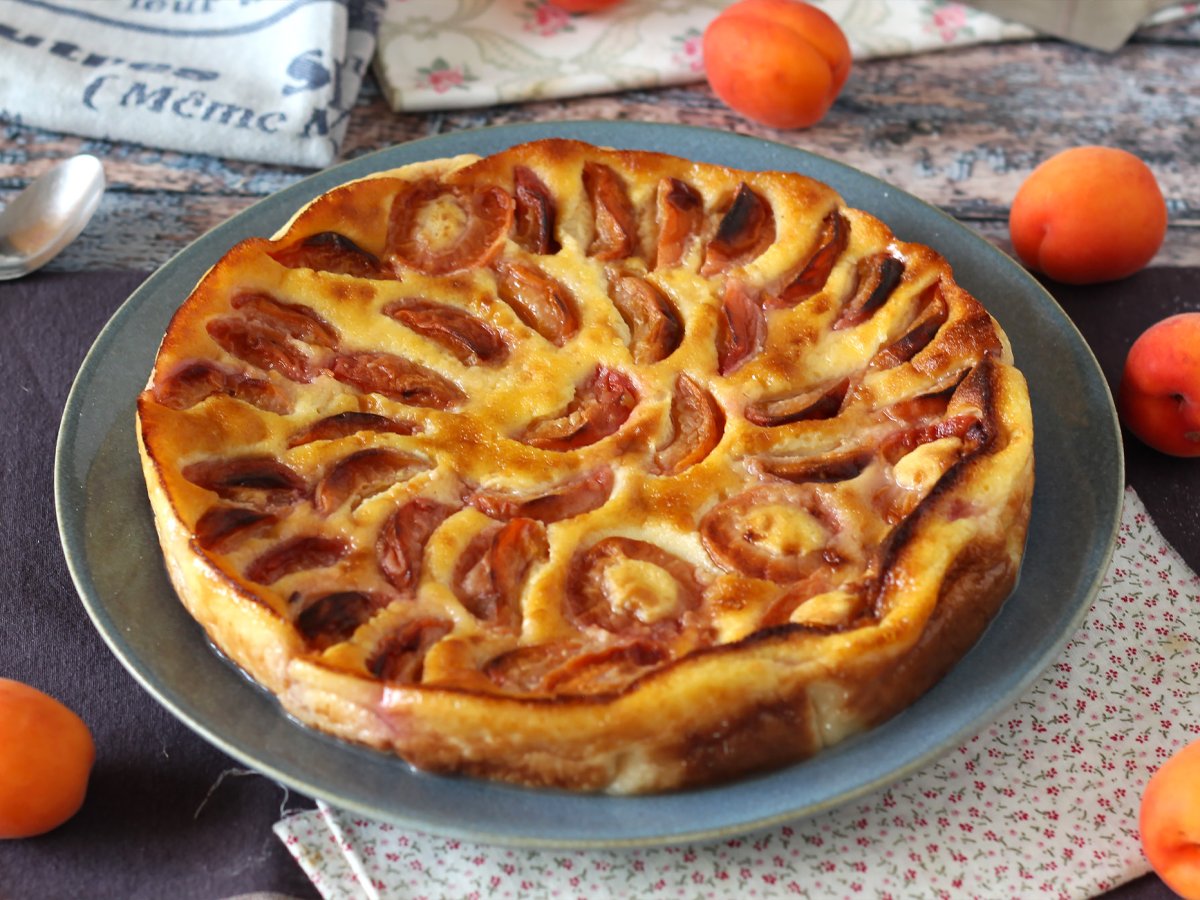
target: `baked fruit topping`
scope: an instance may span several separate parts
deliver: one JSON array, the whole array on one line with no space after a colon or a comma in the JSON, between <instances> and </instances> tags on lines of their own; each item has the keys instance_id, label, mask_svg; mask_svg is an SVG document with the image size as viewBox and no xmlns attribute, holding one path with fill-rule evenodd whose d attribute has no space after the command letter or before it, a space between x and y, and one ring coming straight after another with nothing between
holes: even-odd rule
<instances>
[{"instance_id":1,"label":"baked fruit topping","mask_svg":"<svg viewBox=\"0 0 1200 900\"><path fill-rule=\"evenodd\" d=\"M137 414L144 470L168 571L180 597L217 646L303 722L343 738L391 751L419 768L541 786L634 793L702 785L801 760L904 709L947 672L983 632L1017 579L1034 477L1029 399L1001 328L931 248L903 241L825 186L794 173L740 171L657 154L547 139L494 154L424 162L340 186L311 202L275 238L240 242L208 272L171 321Z\"/></svg>"}]
</instances>

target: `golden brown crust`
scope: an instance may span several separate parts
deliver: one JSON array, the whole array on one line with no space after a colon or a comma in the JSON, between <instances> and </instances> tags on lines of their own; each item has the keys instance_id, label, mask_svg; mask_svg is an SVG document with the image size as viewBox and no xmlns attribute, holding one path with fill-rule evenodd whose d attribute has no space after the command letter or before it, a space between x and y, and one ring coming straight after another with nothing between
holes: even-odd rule
<instances>
[{"instance_id":1,"label":"golden brown crust","mask_svg":"<svg viewBox=\"0 0 1200 900\"><path fill-rule=\"evenodd\" d=\"M706 784L807 757L904 709L941 677L976 641L1016 582L1034 484L1028 392L998 326L930 248L897 240L876 218L846 207L829 188L794 173L748 173L659 155L549 139L491 156L424 163L338 187L307 206L273 239L243 241L212 268L173 318L138 409L139 449L169 574L182 600L216 645L302 721L346 739L393 751L420 768L544 786L631 793Z\"/></svg>"}]
</instances>

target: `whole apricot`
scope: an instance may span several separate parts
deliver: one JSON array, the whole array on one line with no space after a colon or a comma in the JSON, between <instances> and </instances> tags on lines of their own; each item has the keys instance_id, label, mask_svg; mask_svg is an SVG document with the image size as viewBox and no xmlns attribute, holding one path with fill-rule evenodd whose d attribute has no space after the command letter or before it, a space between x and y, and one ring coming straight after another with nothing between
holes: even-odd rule
<instances>
[{"instance_id":1,"label":"whole apricot","mask_svg":"<svg viewBox=\"0 0 1200 900\"><path fill-rule=\"evenodd\" d=\"M1200 311L1173 315L1152 325L1135 340L1127 355L1118 392L1118 406L1122 422L1143 442L1164 453L1184 457L1200 457Z\"/></svg>"},{"instance_id":2,"label":"whole apricot","mask_svg":"<svg viewBox=\"0 0 1200 900\"><path fill-rule=\"evenodd\" d=\"M94 743L86 725L76 714L56 699L28 685L8 679L0 679L0 839L32 837L54 829L73 816L82 805L95 755Z\"/></svg>"},{"instance_id":3,"label":"whole apricot","mask_svg":"<svg viewBox=\"0 0 1200 900\"><path fill-rule=\"evenodd\" d=\"M1142 795L1139 818L1139 830L1142 846L1149 862L1168 887L1187 900L1200 900L1200 801L1200 741L1195 741L1177 751L1152 775Z\"/></svg>"},{"instance_id":4,"label":"whole apricot","mask_svg":"<svg viewBox=\"0 0 1200 900\"><path fill-rule=\"evenodd\" d=\"M757 122L780 129L809 127L824 117L846 81L851 68L851 50L842 29L824 11L798 0L740 0L721 12L707 27L702 41L707 80L718 97L736 111Z\"/></svg>"},{"instance_id":5,"label":"whole apricot","mask_svg":"<svg viewBox=\"0 0 1200 900\"><path fill-rule=\"evenodd\" d=\"M1097 146L1083 146L1062 151L1036 167L1020 187L1014 199L1009 216L1010 234L1016 254L1027 267L1067 284L1088 284L1125 278L1144 267L1156 254L1165 237L1168 211L1153 172L1141 159L1123 150Z\"/></svg>"}]
</instances>

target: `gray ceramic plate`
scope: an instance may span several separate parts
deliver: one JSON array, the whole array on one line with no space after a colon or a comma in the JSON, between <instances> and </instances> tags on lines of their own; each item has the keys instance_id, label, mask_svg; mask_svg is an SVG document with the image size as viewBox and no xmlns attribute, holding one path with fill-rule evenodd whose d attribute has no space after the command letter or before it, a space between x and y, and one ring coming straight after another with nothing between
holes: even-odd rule
<instances>
[{"instance_id":1,"label":"gray ceramic plate","mask_svg":"<svg viewBox=\"0 0 1200 900\"><path fill-rule=\"evenodd\" d=\"M961 224L900 190L838 163L788 147L726 133L664 125L592 122L510 126L441 136L384 150L315 175L253 206L196 241L147 280L114 315L87 356L68 400L57 447L56 497L61 537L75 583L94 624L130 672L155 698L206 739L243 762L308 795L360 814L435 833L495 843L565 847L637 845L710 839L812 814L902 778L980 729L1018 697L1053 659L1090 606L1111 553L1124 485L1119 437L1112 402L1097 363L1061 309L1021 268ZM335 741L301 726L216 654L173 595L164 571L136 455L133 408L169 318L205 270L240 238L274 233L302 203L340 183L376 170L466 152L485 154L546 135L571 137L613 146L656 150L741 168L797 170L834 185L850 204L876 213L903 238L931 244L948 258L962 284L982 299L1008 332L1033 394L1038 478L1028 550L1019 586L982 639L947 677L917 703L885 725L810 761L765 776L704 790L641 799L573 795L418 774L396 759Z\"/></svg>"}]
</instances>

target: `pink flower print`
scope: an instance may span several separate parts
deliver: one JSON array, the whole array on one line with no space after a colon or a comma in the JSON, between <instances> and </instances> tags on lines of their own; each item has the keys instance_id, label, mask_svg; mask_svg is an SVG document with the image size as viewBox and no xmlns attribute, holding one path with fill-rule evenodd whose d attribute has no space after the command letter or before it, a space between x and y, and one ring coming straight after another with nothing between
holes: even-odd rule
<instances>
[{"instance_id":1,"label":"pink flower print","mask_svg":"<svg viewBox=\"0 0 1200 900\"><path fill-rule=\"evenodd\" d=\"M461 71L454 69L443 69L431 73L429 80L430 87L437 93L443 93L455 87L461 87L463 83L463 79Z\"/></svg>"},{"instance_id":2,"label":"pink flower print","mask_svg":"<svg viewBox=\"0 0 1200 900\"><path fill-rule=\"evenodd\" d=\"M702 45L703 41L702 32L695 28L690 28L683 33L672 38L673 52L672 61L675 65L694 73L699 73L704 70L703 51Z\"/></svg>"},{"instance_id":3,"label":"pink flower print","mask_svg":"<svg viewBox=\"0 0 1200 900\"><path fill-rule=\"evenodd\" d=\"M418 88L431 90L438 94L443 94L454 89L465 90L467 82L478 80L464 65L450 66L445 59L438 57L427 67L418 67L420 77L417 83ZM451 849L458 849L452 844Z\"/></svg>"},{"instance_id":4,"label":"pink flower print","mask_svg":"<svg viewBox=\"0 0 1200 900\"><path fill-rule=\"evenodd\" d=\"M929 20L924 27L926 31L938 34L944 43L950 43L960 36L969 36L973 33L971 28L967 25L967 12L965 7L958 3L934 3L929 7Z\"/></svg>"},{"instance_id":5,"label":"pink flower print","mask_svg":"<svg viewBox=\"0 0 1200 900\"><path fill-rule=\"evenodd\" d=\"M562 32L570 32L575 30L569 15L566 11L552 5L544 0L529 0L525 4L525 12L521 17L525 20L524 31L542 37L551 37Z\"/></svg>"}]
</instances>

